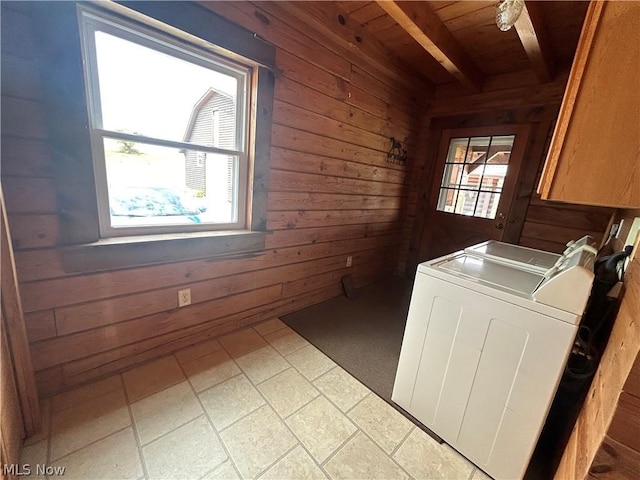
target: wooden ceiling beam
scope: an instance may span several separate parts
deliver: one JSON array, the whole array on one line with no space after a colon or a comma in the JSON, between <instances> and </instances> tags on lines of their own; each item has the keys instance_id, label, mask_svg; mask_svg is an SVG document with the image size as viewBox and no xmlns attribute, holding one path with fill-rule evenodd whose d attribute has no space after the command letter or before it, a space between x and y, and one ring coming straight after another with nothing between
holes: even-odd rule
<instances>
[{"instance_id":1,"label":"wooden ceiling beam","mask_svg":"<svg viewBox=\"0 0 640 480\"><path fill-rule=\"evenodd\" d=\"M424 2L396 1L377 0L378 5L388 14L456 79L465 86L475 91L481 91L483 80L483 74L460 45L434 11Z\"/></svg>"},{"instance_id":2,"label":"wooden ceiling beam","mask_svg":"<svg viewBox=\"0 0 640 480\"><path fill-rule=\"evenodd\" d=\"M544 28L544 21L540 4L532 1L526 1L521 14L514 26L527 55L537 76L540 83L545 83L549 82L553 79L554 71L554 66L548 45Z\"/></svg>"}]
</instances>

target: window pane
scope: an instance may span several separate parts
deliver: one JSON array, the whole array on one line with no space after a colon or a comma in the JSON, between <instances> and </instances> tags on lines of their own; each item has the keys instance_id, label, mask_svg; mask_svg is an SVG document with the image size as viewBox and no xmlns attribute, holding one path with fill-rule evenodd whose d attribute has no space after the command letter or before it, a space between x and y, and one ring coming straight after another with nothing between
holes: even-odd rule
<instances>
[{"instance_id":1,"label":"window pane","mask_svg":"<svg viewBox=\"0 0 640 480\"><path fill-rule=\"evenodd\" d=\"M498 136L492 137L491 146L489 150L487 163L492 164L500 164L505 165L509 163L510 156L515 138L514 134L507 136Z\"/></svg>"},{"instance_id":2,"label":"window pane","mask_svg":"<svg viewBox=\"0 0 640 480\"><path fill-rule=\"evenodd\" d=\"M464 173L460 182L461 186L465 188L478 190L479 188L481 178L483 171L483 165L478 166L472 165L474 166L467 165L464 169Z\"/></svg>"},{"instance_id":3,"label":"window pane","mask_svg":"<svg viewBox=\"0 0 640 480\"><path fill-rule=\"evenodd\" d=\"M481 190L486 190L501 191L507 173L508 167L507 165L498 165L488 164L483 166L483 173Z\"/></svg>"},{"instance_id":4,"label":"window pane","mask_svg":"<svg viewBox=\"0 0 640 480\"><path fill-rule=\"evenodd\" d=\"M486 162L486 155L489 144L491 140L491 137L472 137L469 142L469 146L466 161L466 163L474 164L478 164Z\"/></svg>"},{"instance_id":5,"label":"window pane","mask_svg":"<svg viewBox=\"0 0 640 480\"><path fill-rule=\"evenodd\" d=\"M460 190L458 194L454 213L470 216L474 215L474 210L478 193L477 191L465 190Z\"/></svg>"},{"instance_id":6,"label":"window pane","mask_svg":"<svg viewBox=\"0 0 640 480\"><path fill-rule=\"evenodd\" d=\"M448 152L446 161L449 163L461 163L465 161L467 149L469 138L455 138L451 139Z\"/></svg>"},{"instance_id":7,"label":"window pane","mask_svg":"<svg viewBox=\"0 0 640 480\"><path fill-rule=\"evenodd\" d=\"M111 226L118 227L161 225L189 225L201 223L234 223L238 220L237 203L238 158L234 156L208 153L194 150L188 150L156 146L142 143L104 138L104 142Z\"/></svg>"},{"instance_id":8,"label":"window pane","mask_svg":"<svg viewBox=\"0 0 640 480\"><path fill-rule=\"evenodd\" d=\"M198 143L209 146L240 150L236 144L242 142L236 136L237 114L237 94L240 80L235 77L118 37L101 31L96 31L95 36L102 121L102 129L142 135L167 140Z\"/></svg>"},{"instance_id":9,"label":"window pane","mask_svg":"<svg viewBox=\"0 0 640 480\"><path fill-rule=\"evenodd\" d=\"M442 187L455 187L459 184L463 171L463 165L455 163L457 164L446 164L442 182Z\"/></svg>"},{"instance_id":10,"label":"window pane","mask_svg":"<svg viewBox=\"0 0 640 480\"><path fill-rule=\"evenodd\" d=\"M483 218L494 219L496 215L499 201L501 195L497 193L479 192L479 196L475 211L473 214L474 216Z\"/></svg>"},{"instance_id":11,"label":"window pane","mask_svg":"<svg viewBox=\"0 0 640 480\"><path fill-rule=\"evenodd\" d=\"M456 199L457 197L458 191L453 189L448 189L442 188L440 191L438 202L437 210L450 213L454 212Z\"/></svg>"},{"instance_id":12,"label":"window pane","mask_svg":"<svg viewBox=\"0 0 640 480\"><path fill-rule=\"evenodd\" d=\"M479 189L499 191L503 186L508 167L507 165L480 164L476 166L465 166L465 173L469 169L469 173L466 173L462 176L461 186L464 188L474 189L479 190Z\"/></svg>"}]
</instances>

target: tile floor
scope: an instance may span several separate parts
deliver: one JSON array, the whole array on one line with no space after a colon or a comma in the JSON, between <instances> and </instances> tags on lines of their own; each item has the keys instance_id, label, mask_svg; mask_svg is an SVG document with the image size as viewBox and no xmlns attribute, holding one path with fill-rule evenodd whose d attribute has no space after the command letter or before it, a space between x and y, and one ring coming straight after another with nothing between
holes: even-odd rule
<instances>
[{"instance_id":1,"label":"tile floor","mask_svg":"<svg viewBox=\"0 0 640 480\"><path fill-rule=\"evenodd\" d=\"M35 464L66 468L64 479L149 479L231 479L250 478L273 479L441 479L484 480L489 478L445 444L441 446L277 318L235 333L199 344L123 373L48 399L44 404L45 432L25 442L21 462L30 464L35 478Z\"/></svg>"}]
</instances>

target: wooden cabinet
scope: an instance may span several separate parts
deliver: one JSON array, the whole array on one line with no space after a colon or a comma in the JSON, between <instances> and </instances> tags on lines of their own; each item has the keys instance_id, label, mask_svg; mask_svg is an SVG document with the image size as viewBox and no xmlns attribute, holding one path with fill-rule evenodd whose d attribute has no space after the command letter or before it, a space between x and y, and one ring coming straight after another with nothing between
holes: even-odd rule
<instances>
[{"instance_id":1,"label":"wooden cabinet","mask_svg":"<svg viewBox=\"0 0 640 480\"><path fill-rule=\"evenodd\" d=\"M635 208L640 207L640 1L591 1L587 14L543 174L538 190L543 199L583 204Z\"/></svg>"}]
</instances>

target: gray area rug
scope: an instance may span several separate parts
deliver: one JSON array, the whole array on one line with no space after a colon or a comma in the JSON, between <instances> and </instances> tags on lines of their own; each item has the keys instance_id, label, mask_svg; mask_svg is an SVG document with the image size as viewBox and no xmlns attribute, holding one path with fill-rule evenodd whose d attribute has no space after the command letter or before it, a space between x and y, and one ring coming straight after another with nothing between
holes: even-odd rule
<instances>
[{"instance_id":1,"label":"gray area rug","mask_svg":"<svg viewBox=\"0 0 640 480\"><path fill-rule=\"evenodd\" d=\"M357 298L349 299L344 296L335 298L282 317L284 322L386 401L391 402L391 396L411 294L412 281L397 277L392 278L357 290Z\"/></svg>"}]
</instances>

